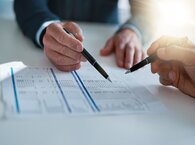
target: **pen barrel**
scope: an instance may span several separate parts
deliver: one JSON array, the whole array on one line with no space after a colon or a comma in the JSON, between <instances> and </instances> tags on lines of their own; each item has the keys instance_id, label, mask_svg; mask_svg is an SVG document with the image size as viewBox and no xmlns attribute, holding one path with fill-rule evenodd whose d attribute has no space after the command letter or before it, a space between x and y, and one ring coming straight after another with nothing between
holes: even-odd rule
<instances>
[{"instance_id":1,"label":"pen barrel","mask_svg":"<svg viewBox=\"0 0 195 145\"><path fill-rule=\"evenodd\" d=\"M107 73L105 71L97 62L89 52L85 49L83 49L82 53L85 58L91 63L89 64L92 64L97 71L105 78L107 79L109 77Z\"/></svg>"},{"instance_id":2,"label":"pen barrel","mask_svg":"<svg viewBox=\"0 0 195 145\"><path fill-rule=\"evenodd\" d=\"M81 52L84 57L85 57L93 66L96 61L88 51L84 48L82 52Z\"/></svg>"},{"instance_id":3,"label":"pen barrel","mask_svg":"<svg viewBox=\"0 0 195 145\"><path fill-rule=\"evenodd\" d=\"M96 62L94 64L95 69L106 79L109 77L108 75L102 67Z\"/></svg>"},{"instance_id":4,"label":"pen barrel","mask_svg":"<svg viewBox=\"0 0 195 145\"><path fill-rule=\"evenodd\" d=\"M90 64L94 66L97 71L105 78L106 78L106 79L110 77L108 75L104 70L97 62L89 52L88 52L84 47L82 52L81 52L84 57L88 60ZM69 34L74 37L74 35L64 28L64 31L68 33Z\"/></svg>"},{"instance_id":5,"label":"pen barrel","mask_svg":"<svg viewBox=\"0 0 195 145\"><path fill-rule=\"evenodd\" d=\"M131 72L135 71L150 63L154 62L157 58L157 57L156 53L155 53L151 55L146 58L140 62L135 65L131 68L130 69Z\"/></svg>"},{"instance_id":6,"label":"pen barrel","mask_svg":"<svg viewBox=\"0 0 195 145\"><path fill-rule=\"evenodd\" d=\"M145 59L142 61L130 68L131 72L133 72L139 69L148 64L149 64L149 63L148 59Z\"/></svg>"}]
</instances>

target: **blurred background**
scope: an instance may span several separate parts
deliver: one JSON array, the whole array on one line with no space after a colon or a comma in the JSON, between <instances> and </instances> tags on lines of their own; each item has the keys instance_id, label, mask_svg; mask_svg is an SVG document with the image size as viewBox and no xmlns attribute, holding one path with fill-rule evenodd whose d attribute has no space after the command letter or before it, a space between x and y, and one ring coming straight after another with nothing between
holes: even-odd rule
<instances>
[{"instance_id":1,"label":"blurred background","mask_svg":"<svg viewBox=\"0 0 195 145\"><path fill-rule=\"evenodd\" d=\"M14 15L12 8L13 2L13 0L0 0L0 18L11 19L13 19Z\"/></svg>"},{"instance_id":2,"label":"blurred background","mask_svg":"<svg viewBox=\"0 0 195 145\"><path fill-rule=\"evenodd\" d=\"M13 8L12 10L13 1L15 0L0 0L0 18L11 19L15 18L14 17ZM120 19L121 23L125 21L129 16L129 4L128 0L119 0L118 7L119 7L119 11Z\"/></svg>"},{"instance_id":3,"label":"blurred background","mask_svg":"<svg viewBox=\"0 0 195 145\"><path fill-rule=\"evenodd\" d=\"M156 20L157 29L155 31L157 35L156 37L158 37L162 35L187 36L191 37L192 33L192 31L195 31L194 29L195 23L195 1L193 0L156 0L157 4L157 8L159 15L159 16ZM13 7L13 0L0 0L0 18L7 19L12 19L14 18ZM122 23L127 20L130 15L129 10L130 12L129 1L127 0L119 0L118 6L119 10L120 22Z\"/></svg>"}]
</instances>

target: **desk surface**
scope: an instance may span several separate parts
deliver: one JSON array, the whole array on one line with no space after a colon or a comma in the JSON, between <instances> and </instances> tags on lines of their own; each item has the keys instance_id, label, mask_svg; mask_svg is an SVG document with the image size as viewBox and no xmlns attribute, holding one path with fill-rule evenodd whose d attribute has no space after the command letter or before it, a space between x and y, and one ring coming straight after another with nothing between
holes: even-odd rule
<instances>
[{"instance_id":1,"label":"desk surface","mask_svg":"<svg viewBox=\"0 0 195 145\"><path fill-rule=\"evenodd\" d=\"M0 120L0 144L5 145L66 145L127 145L162 145L166 144L189 145L194 144L195 138L195 100L183 94L175 89L161 86L158 81L158 76L150 73L150 67L148 66L134 74L137 79L137 81L145 85L148 90L162 101L168 109L170 113L166 115L159 114L125 115L116 116L78 117L63 118L41 119L4 120ZM0 19L0 47L1 51L0 56L0 64L13 61L21 61L27 65L36 66L51 66L51 64L44 55L42 50L38 49L26 38L22 34L18 28L14 20L6 20ZM104 58L99 56L99 50L104 44L107 38L112 35L117 27L108 25L92 24L86 24L82 23L81 26L85 35L85 40L84 45L103 65L117 68L114 62L114 56Z\"/></svg>"}]
</instances>

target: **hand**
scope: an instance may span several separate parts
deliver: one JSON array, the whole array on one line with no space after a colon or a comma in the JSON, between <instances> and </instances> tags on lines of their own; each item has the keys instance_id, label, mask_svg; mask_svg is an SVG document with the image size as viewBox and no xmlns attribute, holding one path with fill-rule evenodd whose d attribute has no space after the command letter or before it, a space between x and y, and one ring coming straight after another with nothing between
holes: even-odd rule
<instances>
[{"instance_id":1,"label":"hand","mask_svg":"<svg viewBox=\"0 0 195 145\"><path fill-rule=\"evenodd\" d=\"M55 23L51 24L47 27L46 32L43 37L44 51L46 55L49 59L59 70L64 71L72 71L80 68L80 62L85 60L81 53L83 49L82 43L83 39L82 31L81 30L77 24L72 22L61 22L59 23ZM74 38L63 30L63 28L67 29L70 32L76 37Z\"/></svg>"},{"instance_id":2,"label":"hand","mask_svg":"<svg viewBox=\"0 0 195 145\"><path fill-rule=\"evenodd\" d=\"M195 97L195 45L185 37L186 38L165 37L163 37L153 43L148 50L148 54L150 55L154 53L155 52L157 52L157 56L160 58L156 62L152 63L151 68L152 73L158 73L160 76L160 82L164 85L169 85L173 86L177 88L186 94Z\"/></svg>"},{"instance_id":3,"label":"hand","mask_svg":"<svg viewBox=\"0 0 195 145\"><path fill-rule=\"evenodd\" d=\"M105 46L100 52L102 56L107 56L113 52L115 52L116 56L116 62L119 67L123 67L127 69L128 69L140 61L145 58L145 53L143 49L142 48L141 42L139 40L136 33L133 31L129 29L123 29L123 30L119 32L113 36L107 41Z\"/></svg>"}]
</instances>

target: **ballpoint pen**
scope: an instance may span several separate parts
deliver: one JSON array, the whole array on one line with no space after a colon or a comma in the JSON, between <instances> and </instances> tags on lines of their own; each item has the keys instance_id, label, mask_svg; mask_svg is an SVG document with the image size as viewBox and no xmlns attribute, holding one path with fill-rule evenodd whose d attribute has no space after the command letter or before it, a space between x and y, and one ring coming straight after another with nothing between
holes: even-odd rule
<instances>
[{"instance_id":1,"label":"ballpoint pen","mask_svg":"<svg viewBox=\"0 0 195 145\"><path fill-rule=\"evenodd\" d=\"M98 63L92 55L91 55L84 47L82 52L81 52L84 57L89 61L92 66L94 66L95 69L106 79L111 82L112 82L109 76L106 72ZM65 31L70 35L75 38L75 36L67 30L64 28Z\"/></svg>"},{"instance_id":2,"label":"ballpoint pen","mask_svg":"<svg viewBox=\"0 0 195 145\"><path fill-rule=\"evenodd\" d=\"M151 55L146 58L140 62L133 66L127 71L126 72L125 74L127 74L131 72L133 72L148 64L151 63L157 59L157 57L156 53L155 53Z\"/></svg>"}]
</instances>

